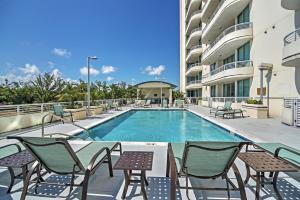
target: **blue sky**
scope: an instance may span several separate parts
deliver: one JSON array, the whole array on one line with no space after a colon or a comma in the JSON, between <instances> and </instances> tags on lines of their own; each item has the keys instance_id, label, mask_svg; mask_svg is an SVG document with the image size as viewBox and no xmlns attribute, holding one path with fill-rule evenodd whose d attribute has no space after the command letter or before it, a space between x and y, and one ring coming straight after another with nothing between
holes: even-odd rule
<instances>
[{"instance_id":1,"label":"blue sky","mask_svg":"<svg viewBox=\"0 0 300 200\"><path fill-rule=\"evenodd\" d=\"M86 57L96 55L100 59L92 62L92 80L110 80L110 82L124 81L137 83L142 81L153 80L159 75L168 81L177 84L179 83L179 2L175 0L47 0L0 0L0 82L7 78L12 81L31 79L35 74L47 72L53 73L66 79L75 80L81 78L86 81Z\"/></svg>"}]
</instances>

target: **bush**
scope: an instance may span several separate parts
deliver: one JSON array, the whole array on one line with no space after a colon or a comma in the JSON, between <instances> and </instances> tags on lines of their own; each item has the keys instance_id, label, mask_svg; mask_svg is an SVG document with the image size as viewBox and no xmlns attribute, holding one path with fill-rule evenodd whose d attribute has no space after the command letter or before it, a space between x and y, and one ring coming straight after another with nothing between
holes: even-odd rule
<instances>
[{"instance_id":1,"label":"bush","mask_svg":"<svg viewBox=\"0 0 300 200\"><path fill-rule=\"evenodd\" d=\"M260 100L252 99L247 99L246 103L249 104L254 104L261 105L264 103Z\"/></svg>"}]
</instances>

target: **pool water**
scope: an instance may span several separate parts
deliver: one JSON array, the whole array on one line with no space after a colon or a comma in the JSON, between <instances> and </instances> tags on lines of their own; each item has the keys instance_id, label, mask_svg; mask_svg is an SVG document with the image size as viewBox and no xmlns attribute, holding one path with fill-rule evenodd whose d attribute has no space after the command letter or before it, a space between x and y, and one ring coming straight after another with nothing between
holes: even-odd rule
<instances>
[{"instance_id":1,"label":"pool water","mask_svg":"<svg viewBox=\"0 0 300 200\"><path fill-rule=\"evenodd\" d=\"M81 133L82 137L87 140L124 141L132 141L155 142L174 142L197 141L241 141L241 138L218 126L188 111L182 110L131 110L119 116L92 128L90 133L87 138L85 133Z\"/></svg>"}]
</instances>

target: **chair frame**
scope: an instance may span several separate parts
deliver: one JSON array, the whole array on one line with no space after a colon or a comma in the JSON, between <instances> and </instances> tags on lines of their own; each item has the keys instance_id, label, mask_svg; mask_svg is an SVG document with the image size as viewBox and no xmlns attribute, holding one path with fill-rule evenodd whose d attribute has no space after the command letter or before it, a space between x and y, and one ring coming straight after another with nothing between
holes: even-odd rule
<instances>
[{"instance_id":1,"label":"chair frame","mask_svg":"<svg viewBox=\"0 0 300 200\"><path fill-rule=\"evenodd\" d=\"M51 124L53 120L54 115L55 116L59 117L59 119L64 119L64 115L62 112L61 115L56 115L54 111L54 107L55 105L53 105L53 111L50 121ZM60 104L56 104L56 105L60 105L63 109L64 114L65 113L69 113L70 114L71 122L74 122L73 115L74 114L70 111L65 111L62 105ZM63 124L64 124L64 120L61 120Z\"/></svg>"},{"instance_id":2,"label":"chair frame","mask_svg":"<svg viewBox=\"0 0 300 200\"><path fill-rule=\"evenodd\" d=\"M176 188L178 187L186 190L186 194L189 200L188 190L191 189L204 190L208 190L227 191L228 198L230 198L230 190L239 190L242 200L247 200L246 193L243 180L242 181L241 175L237 167L234 162L242 148L248 142L241 142L238 146L234 146L223 148L216 149L212 148L203 147L198 145L190 145L188 141L185 145L183 155L183 161L180 167L180 172L177 171L176 163L175 160L171 143L168 144L168 149L167 168L166 175L167 177L171 176L171 199L174 200L176 199ZM197 148L210 151L221 151L226 150L239 147L228 163L225 169L222 173L211 176L196 176L188 173L188 169L185 166L186 161L188 153L190 147ZM214 179L220 177L225 178L226 182L226 188L218 188L196 187L192 187L188 186L188 178L191 177L202 179ZM228 178L227 174L231 167L232 168L237 180L238 187L234 185L230 179ZM178 178L185 175L185 179L186 185L184 186L180 186ZM232 189L228 186L231 185Z\"/></svg>"},{"instance_id":3,"label":"chair frame","mask_svg":"<svg viewBox=\"0 0 300 200\"><path fill-rule=\"evenodd\" d=\"M70 195L72 191L74 186L78 186L82 187L82 191L81 198L83 200L87 200L87 193L89 177L94 174L97 169L101 164L106 163L108 164L109 172L109 176L113 177L112 163L111 158L111 151L120 151L121 155L122 151L121 143L117 142L111 149L104 147L97 152L91 159L87 168L85 169L74 151L66 139L62 138L56 138L56 142L49 144L34 144L23 140L23 137L12 136L8 139L16 139L20 141L32 154L37 160L32 166L27 175L24 182L24 186L22 191L21 200L25 200L32 175L37 172L37 177L35 183L35 193L37 193L37 188L39 184L61 185L62 184L51 183L47 183L42 181L41 174L42 167L46 169L46 171L50 173L53 172L60 175L67 175L71 174L72 175L70 184L63 184L66 186L70 186L70 190L68 195ZM71 157L76 164L73 167L73 172L59 172L51 169L40 159L38 155L35 154L33 148L32 150L28 144L35 146L48 146L55 145L59 144L64 146ZM77 184L74 183L75 177L76 174L80 175L84 175L84 179L81 183ZM106 152L106 155L95 164L96 160L102 152ZM119 146L119 150L115 150L115 149ZM80 170L75 170L77 166Z\"/></svg>"}]
</instances>

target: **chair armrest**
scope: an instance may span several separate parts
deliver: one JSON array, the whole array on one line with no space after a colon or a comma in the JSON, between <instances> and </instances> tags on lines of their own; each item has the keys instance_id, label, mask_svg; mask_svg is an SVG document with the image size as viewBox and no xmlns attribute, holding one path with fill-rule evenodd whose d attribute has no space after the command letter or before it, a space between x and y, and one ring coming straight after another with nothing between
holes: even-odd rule
<instances>
[{"instance_id":1,"label":"chair armrest","mask_svg":"<svg viewBox=\"0 0 300 200\"><path fill-rule=\"evenodd\" d=\"M222 106L217 106L216 108L217 110L225 108Z\"/></svg>"},{"instance_id":2,"label":"chair armrest","mask_svg":"<svg viewBox=\"0 0 300 200\"><path fill-rule=\"evenodd\" d=\"M105 160L103 159L107 156L110 160L110 152L109 148L105 147L104 147L95 154L94 155L91 159L90 161L87 169L90 171L92 171L94 167L95 162L99 156L100 155L105 151L106 151L106 156L104 156L97 164L101 163Z\"/></svg>"},{"instance_id":3,"label":"chair armrest","mask_svg":"<svg viewBox=\"0 0 300 200\"><path fill-rule=\"evenodd\" d=\"M21 152L22 150L20 146L21 145L19 145L15 143L14 144L10 144L3 146L0 147L0 150L2 150L9 147L14 146L17 148L18 152Z\"/></svg>"},{"instance_id":4,"label":"chair armrest","mask_svg":"<svg viewBox=\"0 0 300 200\"><path fill-rule=\"evenodd\" d=\"M300 153L296 151L289 148L283 147L278 147L275 151L274 155L276 156L274 157L278 157L281 150L285 150L298 156L300 156Z\"/></svg>"}]
</instances>

